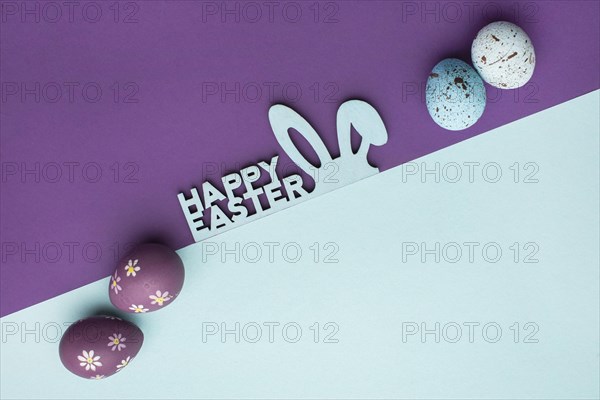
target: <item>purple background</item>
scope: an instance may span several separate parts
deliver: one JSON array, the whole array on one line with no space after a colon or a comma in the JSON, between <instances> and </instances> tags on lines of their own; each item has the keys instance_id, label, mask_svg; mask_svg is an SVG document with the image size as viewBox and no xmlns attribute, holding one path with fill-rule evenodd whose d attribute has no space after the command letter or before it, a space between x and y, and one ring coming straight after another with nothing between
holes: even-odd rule
<instances>
[{"instance_id":1,"label":"purple background","mask_svg":"<svg viewBox=\"0 0 600 400\"><path fill-rule=\"evenodd\" d=\"M72 22L66 7L56 23L47 20L55 18L56 10L42 8L45 3L28 2L29 8L40 7L40 21L20 10L4 9L0 32L2 97L0 154L2 162L1 221L2 260L0 286L2 316L109 275L128 244L156 238L177 249L193 242L175 195L201 182L279 153L283 164L289 163L272 134L267 117L268 107L277 101L289 104L312 122L332 154L338 155L334 113L341 102L354 97L367 100L379 110L389 131L388 145L370 150L370 161L385 170L599 88L599 1L473 2L469 3L370 1L278 3L271 18L262 1L262 16L252 23L256 9L246 8L243 2L226 2L228 9L239 7L238 23L235 14L212 13L222 2L139 1L134 23L122 22L135 9L121 2L116 23L113 2L99 3L103 15L93 24L82 17L85 1L75 10ZM501 19L515 22L527 31L536 47L537 65L532 81L519 91L501 91L488 87L488 107L476 126L458 133L443 130L432 122L425 107L423 85L432 66L445 57L457 57L470 62L470 45L478 30L487 23ZM239 83L241 94L239 102L229 93L222 102L220 95L207 95L203 88L223 83L230 89ZM33 95L9 94L22 83L33 89L40 82L40 102ZM81 88L91 82L101 86L103 96L95 103L88 100L96 94L90 85L86 101ZM64 82L78 82L72 102ZM62 98L53 103L55 84L62 86ZM133 97L138 103L123 102L134 87L139 89ZM35 169L38 162L40 172L22 175L23 169ZM214 175L207 174L217 163L223 166ZM303 14L293 23L297 4ZM93 19L95 8L87 6L87 16ZM57 164L61 167L61 178L56 178ZM263 90L256 100L256 84ZM303 92L295 102L297 86ZM102 176L94 183L98 166ZM267 85L275 86L271 98ZM115 102L115 83L120 84Z\"/></svg>"}]
</instances>

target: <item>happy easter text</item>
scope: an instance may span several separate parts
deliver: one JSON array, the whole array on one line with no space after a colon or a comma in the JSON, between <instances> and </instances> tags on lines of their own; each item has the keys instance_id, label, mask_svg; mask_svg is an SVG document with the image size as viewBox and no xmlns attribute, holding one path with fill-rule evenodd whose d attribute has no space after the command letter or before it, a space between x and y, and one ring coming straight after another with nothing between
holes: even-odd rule
<instances>
[{"instance_id":1,"label":"happy easter text","mask_svg":"<svg viewBox=\"0 0 600 400\"><path fill-rule=\"evenodd\" d=\"M182 193L178 193L178 200L195 241L197 242L229 229L236 225L240 225L289 206L291 203L300 201L309 194L303 187L303 181L301 175L295 174L280 179L276 171L278 156L271 158L270 163L262 161L256 164L226 175L221 178L223 191L219 190L209 181L205 181L201 187L202 197L196 187L191 188L189 197ZM264 174L268 174L270 180L267 184L257 187L253 186ZM254 209L252 214L243 201L250 201ZM267 203L269 207L262 207L261 198Z\"/></svg>"}]
</instances>

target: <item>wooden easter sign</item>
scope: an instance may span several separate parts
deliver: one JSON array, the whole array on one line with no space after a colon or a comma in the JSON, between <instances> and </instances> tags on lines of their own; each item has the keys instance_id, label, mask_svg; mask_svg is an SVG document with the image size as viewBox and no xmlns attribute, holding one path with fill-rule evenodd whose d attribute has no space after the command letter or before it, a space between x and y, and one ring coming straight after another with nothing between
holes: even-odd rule
<instances>
[{"instance_id":1,"label":"wooden easter sign","mask_svg":"<svg viewBox=\"0 0 600 400\"><path fill-rule=\"evenodd\" d=\"M269 111L269 121L276 138L284 151L303 171L315 176L323 176L333 166L336 173L334 179L323 180L315 179L314 189L309 192L304 188L302 176L295 174L280 178L277 172L278 156L274 156L270 161L263 161L222 177L220 190L208 181L203 183L199 192L197 188L192 188L187 196L183 193L178 193L178 199L188 225L196 242L206 239L220 233L325 193L378 173L378 169L370 165L367 160L368 150L371 144L381 146L387 142L387 130L378 112L368 103L358 100L351 100L343 103L338 109L336 122L338 139L340 150L340 157L333 159L316 131L303 117L289 107L279 104L272 106ZM319 166L315 167L302 155L291 140L289 130L293 128L309 142L319 159ZM361 145L355 154L351 147L351 130L352 126L362 136ZM260 186L256 183L265 173L270 182Z\"/></svg>"}]
</instances>

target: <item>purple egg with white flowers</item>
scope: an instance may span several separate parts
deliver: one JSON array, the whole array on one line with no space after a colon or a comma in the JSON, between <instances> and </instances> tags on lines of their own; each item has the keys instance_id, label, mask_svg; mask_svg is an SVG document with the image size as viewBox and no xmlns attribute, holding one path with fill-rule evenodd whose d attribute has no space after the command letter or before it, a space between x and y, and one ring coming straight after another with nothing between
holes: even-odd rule
<instances>
[{"instance_id":1,"label":"purple egg with white flowers","mask_svg":"<svg viewBox=\"0 0 600 400\"><path fill-rule=\"evenodd\" d=\"M142 346L144 337L142 331L134 324L113 316L95 316L80 320L70 326L64 333L59 346L59 353L62 363L70 372L83 378L96 380L105 378L119 372L132 362Z\"/></svg>"},{"instance_id":2,"label":"purple egg with white flowers","mask_svg":"<svg viewBox=\"0 0 600 400\"><path fill-rule=\"evenodd\" d=\"M176 252L166 246L158 244L143 244L138 246L121 259L110 279L109 288L109 296L113 305L123 311L131 313L144 313L159 310L171 304L177 297L182 289L185 273L183 262Z\"/></svg>"}]
</instances>

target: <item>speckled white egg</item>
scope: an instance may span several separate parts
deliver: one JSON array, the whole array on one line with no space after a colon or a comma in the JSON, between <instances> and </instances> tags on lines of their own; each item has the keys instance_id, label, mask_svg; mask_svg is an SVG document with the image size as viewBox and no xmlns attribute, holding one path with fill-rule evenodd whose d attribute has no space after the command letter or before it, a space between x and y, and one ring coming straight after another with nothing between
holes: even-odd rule
<instances>
[{"instance_id":1,"label":"speckled white egg","mask_svg":"<svg viewBox=\"0 0 600 400\"><path fill-rule=\"evenodd\" d=\"M523 86L529 81L533 74L536 62L534 49L531 39L519 26L509 22L499 21L489 24L480 30L472 44L471 53L473 64L483 79L492 86L503 89L513 89Z\"/></svg>"},{"instance_id":2,"label":"speckled white egg","mask_svg":"<svg viewBox=\"0 0 600 400\"><path fill-rule=\"evenodd\" d=\"M434 121L443 128L454 131L466 129L476 123L483 113L486 105L486 91L482 80L473 68L466 63L458 59L449 58L441 61L432 70L427 81L426 90L426 103L429 113Z\"/></svg>"}]
</instances>

